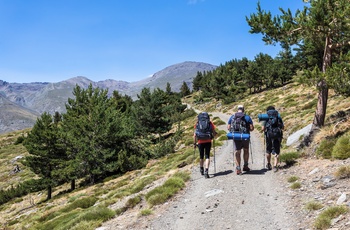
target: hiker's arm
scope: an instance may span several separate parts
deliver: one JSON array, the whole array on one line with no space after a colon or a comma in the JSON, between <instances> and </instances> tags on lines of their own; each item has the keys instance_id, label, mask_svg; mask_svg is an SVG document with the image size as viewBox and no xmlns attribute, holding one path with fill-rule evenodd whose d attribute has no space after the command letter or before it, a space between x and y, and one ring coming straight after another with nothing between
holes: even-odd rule
<instances>
[{"instance_id":1,"label":"hiker's arm","mask_svg":"<svg viewBox=\"0 0 350 230\"><path fill-rule=\"evenodd\" d=\"M252 124L250 124L250 131L253 131L254 129L254 125Z\"/></svg>"},{"instance_id":2,"label":"hiker's arm","mask_svg":"<svg viewBox=\"0 0 350 230\"><path fill-rule=\"evenodd\" d=\"M263 121L262 124L262 132L266 132L265 131L266 127L265 129L266 121Z\"/></svg>"},{"instance_id":3,"label":"hiker's arm","mask_svg":"<svg viewBox=\"0 0 350 230\"><path fill-rule=\"evenodd\" d=\"M194 134L194 149L196 146L197 141L195 133Z\"/></svg>"},{"instance_id":4,"label":"hiker's arm","mask_svg":"<svg viewBox=\"0 0 350 230\"><path fill-rule=\"evenodd\" d=\"M227 130L230 131L231 124L232 120L232 116L231 116L228 121L227 126Z\"/></svg>"}]
</instances>

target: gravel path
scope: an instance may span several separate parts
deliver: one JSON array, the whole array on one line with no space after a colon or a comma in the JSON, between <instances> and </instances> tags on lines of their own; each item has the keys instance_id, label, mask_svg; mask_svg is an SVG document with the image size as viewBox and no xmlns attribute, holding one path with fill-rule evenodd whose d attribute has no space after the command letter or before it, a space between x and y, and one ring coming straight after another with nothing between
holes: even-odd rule
<instances>
[{"instance_id":1,"label":"gravel path","mask_svg":"<svg viewBox=\"0 0 350 230\"><path fill-rule=\"evenodd\" d=\"M281 229L282 230L293 229L294 222L292 213L288 211L289 197L283 192L283 187L279 185L277 175L270 171L266 171L264 164L263 150L264 146L259 134L255 130L251 135L251 144L253 155L249 160L251 171L239 176L235 174L233 164L233 144L232 140L226 141L223 146L217 147L215 149L216 172L214 171L213 156L211 159L210 172L210 178L206 179L200 175L199 166L193 168L191 180L184 193L179 197L173 201L169 202L167 209L156 218L152 220L148 224L148 229L190 230L209 229L231 229L254 230L264 229L271 230ZM228 121L229 115L218 113L212 113L213 116L218 116L224 121ZM218 127L220 129L226 130L226 124Z\"/></svg>"}]
</instances>

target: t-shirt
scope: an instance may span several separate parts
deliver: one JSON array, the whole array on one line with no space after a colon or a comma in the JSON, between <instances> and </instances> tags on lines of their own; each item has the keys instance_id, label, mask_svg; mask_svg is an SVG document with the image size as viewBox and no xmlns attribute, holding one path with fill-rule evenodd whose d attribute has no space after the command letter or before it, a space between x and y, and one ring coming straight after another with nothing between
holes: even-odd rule
<instances>
[{"instance_id":1,"label":"t-shirt","mask_svg":"<svg viewBox=\"0 0 350 230\"><path fill-rule=\"evenodd\" d=\"M247 124L251 125L249 124L253 125L253 122L250 116L246 114L245 114L244 118L247 123ZM231 125L232 121L233 120L235 115L233 114L229 119L227 124L230 125ZM250 128L249 127L248 132L250 132Z\"/></svg>"},{"instance_id":2,"label":"t-shirt","mask_svg":"<svg viewBox=\"0 0 350 230\"><path fill-rule=\"evenodd\" d=\"M198 144L207 143L211 142L211 139L207 139L209 140L197 140L198 142ZM213 129L213 132L215 132L216 127L210 120L210 123ZM197 122L194 126L194 129L196 129L196 126ZM196 134L197 133L194 133L194 137Z\"/></svg>"}]
</instances>

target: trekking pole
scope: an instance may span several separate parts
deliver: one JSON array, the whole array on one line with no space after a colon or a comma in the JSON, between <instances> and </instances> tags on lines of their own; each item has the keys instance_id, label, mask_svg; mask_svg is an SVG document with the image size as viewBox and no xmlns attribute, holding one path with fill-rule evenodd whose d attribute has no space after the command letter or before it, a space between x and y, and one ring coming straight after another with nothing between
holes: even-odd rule
<instances>
[{"instance_id":1,"label":"trekking pole","mask_svg":"<svg viewBox=\"0 0 350 230\"><path fill-rule=\"evenodd\" d=\"M194 143L194 156L195 158L196 147L196 143Z\"/></svg>"},{"instance_id":2,"label":"trekking pole","mask_svg":"<svg viewBox=\"0 0 350 230\"><path fill-rule=\"evenodd\" d=\"M215 154L215 137L213 140L214 154L214 172L216 175L216 167Z\"/></svg>"},{"instance_id":3,"label":"trekking pole","mask_svg":"<svg viewBox=\"0 0 350 230\"><path fill-rule=\"evenodd\" d=\"M233 168L235 168L235 146L234 148L235 144L233 139Z\"/></svg>"},{"instance_id":4,"label":"trekking pole","mask_svg":"<svg viewBox=\"0 0 350 230\"><path fill-rule=\"evenodd\" d=\"M253 161L252 148L251 141L249 139L250 146L250 150L252 163L253 165Z\"/></svg>"},{"instance_id":5,"label":"trekking pole","mask_svg":"<svg viewBox=\"0 0 350 230\"><path fill-rule=\"evenodd\" d=\"M266 138L265 131L263 135L264 135L264 150L263 150L264 152L263 159L264 157L263 162L263 168L265 168L265 164L266 152Z\"/></svg>"}]
</instances>

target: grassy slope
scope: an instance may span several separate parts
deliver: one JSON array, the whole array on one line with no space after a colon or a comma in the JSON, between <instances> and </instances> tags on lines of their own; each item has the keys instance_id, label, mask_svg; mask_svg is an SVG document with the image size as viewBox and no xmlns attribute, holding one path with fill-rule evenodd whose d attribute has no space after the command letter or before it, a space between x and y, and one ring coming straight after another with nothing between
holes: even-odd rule
<instances>
[{"instance_id":1,"label":"grassy slope","mask_svg":"<svg viewBox=\"0 0 350 230\"><path fill-rule=\"evenodd\" d=\"M138 207L143 206L139 213L147 213L146 209L152 212L152 206L146 203L145 194L150 190L164 183L164 181L178 171L188 171L192 163L197 161L193 155L192 140L193 127L195 117L186 120L181 124L184 130L183 139L178 143L176 153L168 155L158 160L151 160L144 169L131 172L119 177L110 178L99 184L88 187L81 187L70 193L64 192L69 189L69 185L62 186L54 190L53 199L48 202L43 202L46 196L45 192L32 194L12 201L0 206L1 228L5 226L9 229L35 228L39 225L52 228L53 224L65 226L61 223L69 223L74 226L74 221L80 221L80 226L84 225L88 229L93 229L101 224L109 214L96 219L86 218L95 211L96 207L77 208L67 211L67 207L71 207L72 203L76 200L92 197L96 198L97 207L106 207L118 214L131 210L130 199L136 196L141 196ZM256 120L259 113L264 113L267 106L272 104L282 113L286 127L286 136L312 122L317 100L316 92L310 88L306 88L296 84L290 84L284 87L248 96L244 100L228 105L222 105L218 102L211 102L196 106L200 109L210 111L218 110L225 113L232 113L236 104L244 104L248 113ZM15 140L24 132L16 132L0 136L0 189L7 188L34 175L21 164L22 172L10 176L9 172L13 169L13 159L17 156L25 156L27 153L22 145L14 145ZM350 108L350 101L330 93L327 119L332 114L340 110L346 110ZM322 129L316 138L319 140L335 131L334 125ZM348 123L336 128L349 129L350 125ZM177 165L184 162L188 165L182 168ZM188 97L185 101L191 103L192 97ZM225 134L221 132L221 139ZM74 215L74 220L69 219ZM31 207L34 202L35 206Z\"/></svg>"}]
</instances>

